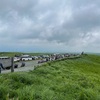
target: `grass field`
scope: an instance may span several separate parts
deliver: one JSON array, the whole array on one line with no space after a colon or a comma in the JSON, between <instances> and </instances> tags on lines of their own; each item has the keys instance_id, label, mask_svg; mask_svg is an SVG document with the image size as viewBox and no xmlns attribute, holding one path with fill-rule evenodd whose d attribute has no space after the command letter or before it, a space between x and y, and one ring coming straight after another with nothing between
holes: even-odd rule
<instances>
[{"instance_id":1,"label":"grass field","mask_svg":"<svg viewBox=\"0 0 100 100\"><path fill-rule=\"evenodd\" d=\"M49 53L28 53L16 52L0 52L0 56L7 56L12 57L16 55L20 55L19 56L23 54L27 54L33 56L46 54L51 54Z\"/></svg>"},{"instance_id":2,"label":"grass field","mask_svg":"<svg viewBox=\"0 0 100 100\"><path fill-rule=\"evenodd\" d=\"M84 55L80 58L76 59L66 59L59 61L50 62L41 66L37 68L33 71L27 72L21 72L5 74L1 74L0 77L0 100L100 100L100 56L92 55Z\"/></svg>"}]
</instances>

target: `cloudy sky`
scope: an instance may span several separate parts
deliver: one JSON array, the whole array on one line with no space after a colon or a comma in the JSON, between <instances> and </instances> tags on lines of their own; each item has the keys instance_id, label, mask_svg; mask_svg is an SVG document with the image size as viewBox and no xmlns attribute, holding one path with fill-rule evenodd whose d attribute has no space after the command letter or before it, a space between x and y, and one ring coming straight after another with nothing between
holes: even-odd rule
<instances>
[{"instance_id":1,"label":"cloudy sky","mask_svg":"<svg viewBox=\"0 0 100 100\"><path fill-rule=\"evenodd\" d=\"M79 52L83 51L88 52L100 52L100 0L0 0L0 51L11 51L32 52Z\"/></svg>"}]
</instances>

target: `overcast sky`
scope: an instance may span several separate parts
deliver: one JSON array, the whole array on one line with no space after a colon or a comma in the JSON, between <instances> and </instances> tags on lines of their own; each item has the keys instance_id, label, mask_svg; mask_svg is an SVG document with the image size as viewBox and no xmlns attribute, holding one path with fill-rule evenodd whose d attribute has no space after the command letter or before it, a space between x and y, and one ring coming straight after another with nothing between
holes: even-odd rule
<instances>
[{"instance_id":1,"label":"overcast sky","mask_svg":"<svg viewBox=\"0 0 100 100\"><path fill-rule=\"evenodd\" d=\"M4 52L5 51L12 51L31 52L79 52L83 51L88 52L100 52L100 0L0 0L0 51Z\"/></svg>"}]
</instances>

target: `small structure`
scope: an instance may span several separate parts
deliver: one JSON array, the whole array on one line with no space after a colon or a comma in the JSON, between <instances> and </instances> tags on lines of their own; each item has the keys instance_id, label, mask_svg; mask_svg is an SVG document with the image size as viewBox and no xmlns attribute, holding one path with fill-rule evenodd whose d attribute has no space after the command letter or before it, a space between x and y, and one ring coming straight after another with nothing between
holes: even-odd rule
<instances>
[{"instance_id":1,"label":"small structure","mask_svg":"<svg viewBox=\"0 0 100 100\"><path fill-rule=\"evenodd\" d=\"M81 55L84 55L84 52L82 52Z\"/></svg>"}]
</instances>

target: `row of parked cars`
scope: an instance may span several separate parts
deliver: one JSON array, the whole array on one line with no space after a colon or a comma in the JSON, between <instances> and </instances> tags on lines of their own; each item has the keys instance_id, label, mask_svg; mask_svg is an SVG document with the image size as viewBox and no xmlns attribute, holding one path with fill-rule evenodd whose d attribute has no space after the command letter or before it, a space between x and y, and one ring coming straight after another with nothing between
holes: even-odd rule
<instances>
[{"instance_id":1,"label":"row of parked cars","mask_svg":"<svg viewBox=\"0 0 100 100\"><path fill-rule=\"evenodd\" d=\"M29 61L38 59L38 57L36 56L24 55L20 56L15 56L14 59L15 63L17 61Z\"/></svg>"},{"instance_id":2,"label":"row of parked cars","mask_svg":"<svg viewBox=\"0 0 100 100\"><path fill-rule=\"evenodd\" d=\"M65 53L67 54L54 54L48 55L44 57L42 57L42 59L37 62L40 63L51 61L62 59L72 57L77 57L75 56L79 57L81 55L79 54L71 54Z\"/></svg>"},{"instance_id":3,"label":"row of parked cars","mask_svg":"<svg viewBox=\"0 0 100 100\"><path fill-rule=\"evenodd\" d=\"M60 54L58 53L56 54L43 55L33 56L27 55L23 55L18 57L14 57L14 61L27 61L34 60L38 60L38 63L47 62L47 61L51 61L64 58L67 57L74 56L78 56L80 54L68 54L70 53Z\"/></svg>"},{"instance_id":4,"label":"row of parked cars","mask_svg":"<svg viewBox=\"0 0 100 100\"><path fill-rule=\"evenodd\" d=\"M21 67L25 66L25 60L26 61L38 60L38 63L42 63L50 61L52 61L65 58L66 57L75 56L79 56L79 54L71 54L65 53L67 54L53 54L43 55L33 56L27 55L15 56L14 58L14 62L16 62L21 61L22 65L21 63ZM9 57L0 57L0 63L5 67L11 66L11 58ZM15 64L14 67L17 68L18 66L19 65ZM23 61L24 63L22 63Z\"/></svg>"}]
</instances>

